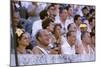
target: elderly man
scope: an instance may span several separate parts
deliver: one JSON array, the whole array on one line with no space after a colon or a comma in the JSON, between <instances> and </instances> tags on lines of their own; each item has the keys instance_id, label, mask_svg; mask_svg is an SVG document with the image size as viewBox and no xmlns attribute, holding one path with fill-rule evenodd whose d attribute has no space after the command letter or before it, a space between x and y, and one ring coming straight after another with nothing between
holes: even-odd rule
<instances>
[{"instance_id":1,"label":"elderly man","mask_svg":"<svg viewBox=\"0 0 100 67\"><path fill-rule=\"evenodd\" d=\"M52 49L49 47L49 42L50 38L49 40L49 34L47 30L39 30L36 35L36 37L38 45L33 48L33 50L32 50L34 54L41 54L45 55L54 54L58 54L58 48Z\"/></svg>"}]
</instances>

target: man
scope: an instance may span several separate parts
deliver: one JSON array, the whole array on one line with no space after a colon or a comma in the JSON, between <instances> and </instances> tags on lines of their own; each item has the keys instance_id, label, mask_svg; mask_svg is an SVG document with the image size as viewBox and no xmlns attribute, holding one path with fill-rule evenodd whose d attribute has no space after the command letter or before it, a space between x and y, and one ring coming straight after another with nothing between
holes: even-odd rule
<instances>
[{"instance_id":1,"label":"man","mask_svg":"<svg viewBox=\"0 0 100 67\"><path fill-rule=\"evenodd\" d=\"M52 18L54 21L57 14L56 10L57 11L55 8L55 5L57 4L51 4L49 7L48 5L47 12L50 18Z\"/></svg>"},{"instance_id":2,"label":"man","mask_svg":"<svg viewBox=\"0 0 100 67\"><path fill-rule=\"evenodd\" d=\"M83 49L83 54L89 54L93 53L93 49L91 47L91 40L90 33L89 32L85 32L81 34L81 37Z\"/></svg>"},{"instance_id":3,"label":"man","mask_svg":"<svg viewBox=\"0 0 100 67\"><path fill-rule=\"evenodd\" d=\"M69 24L67 28L69 30L67 31L72 31L77 32L77 28L75 23L70 23L72 24Z\"/></svg>"},{"instance_id":4,"label":"man","mask_svg":"<svg viewBox=\"0 0 100 67\"><path fill-rule=\"evenodd\" d=\"M50 38L49 40L49 34L47 30L39 30L36 35L36 37L38 45L34 47L32 51L33 51L34 54L41 54L46 55L53 54L57 54L59 52L57 50L59 49L51 49L49 46L49 42Z\"/></svg>"},{"instance_id":5,"label":"man","mask_svg":"<svg viewBox=\"0 0 100 67\"><path fill-rule=\"evenodd\" d=\"M71 6L69 5L65 8L67 9L68 17L67 19L70 20L71 24L72 23L74 22L73 17L73 10Z\"/></svg>"},{"instance_id":6,"label":"man","mask_svg":"<svg viewBox=\"0 0 100 67\"><path fill-rule=\"evenodd\" d=\"M71 31L67 33L66 36L67 40L66 38L67 42L68 43L63 44L61 50L62 50L62 54L72 55L76 53L75 48L76 40L76 36L75 32Z\"/></svg>"},{"instance_id":7,"label":"man","mask_svg":"<svg viewBox=\"0 0 100 67\"><path fill-rule=\"evenodd\" d=\"M80 24L82 23L81 16L79 15L75 15L74 18L74 23L75 23L77 28L76 37L78 39L78 43L81 44L81 35Z\"/></svg>"},{"instance_id":8,"label":"man","mask_svg":"<svg viewBox=\"0 0 100 67\"><path fill-rule=\"evenodd\" d=\"M41 11L39 15L40 15L40 20L38 20L33 23L32 30L32 36L34 37L38 30L41 29L42 29L42 21L48 17L47 10L42 10L44 11Z\"/></svg>"},{"instance_id":9,"label":"man","mask_svg":"<svg viewBox=\"0 0 100 67\"><path fill-rule=\"evenodd\" d=\"M68 14L67 16L67 11L64 7L60 7L59 10L59 18L55 20L55 23L60 23L62 27L62 31L61 29L63 35L65 36L65 35L67 31L67 27L70 23L69 19L68 21L67 18Z\"/></svg>"},{"instance_id":10,"label":"man","mask_svg":"<svg viewBox=\"0 0 100 67\"><path fill-rule=\"evenodd\" d=\"M49 32L50 42L50 46L53 47L54 39L54 37L52 33L54 29L54 21L52 19L49 18L45 19L42 23L42 28L48 31Z\"/></svg>"}]
</instances>

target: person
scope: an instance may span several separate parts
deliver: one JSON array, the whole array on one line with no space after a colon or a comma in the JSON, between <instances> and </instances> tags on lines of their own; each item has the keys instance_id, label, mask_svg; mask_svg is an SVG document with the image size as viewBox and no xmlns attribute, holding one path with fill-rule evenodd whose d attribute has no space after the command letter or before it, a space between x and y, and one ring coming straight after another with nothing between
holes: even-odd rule
<instances>
[{"instance_id":1,"label":"person","mask_svg":"<svg viewBox=\"0 0 100 67\"><path fill-rule=\"evenodd\" d=\"M50 41L50 45L49 46L53 47L54 41L55 41L54 37L52 33L54 29L54 21L50 18L45 19L42 23L42 29L44 29L48 31L49 33Z\"/></svg>"},{"instance_id":2,"label":"person","mask_svg":"<svg viewBox=\"0 0 100 67\"><path fill-rule=\"evenodd\" d=\"M56 13L57 9L56 11L55 6L57 4L53 4L52 2L52 4L48 6L47 11L49 18L52 18L50 19L55 20L56 15L57 17L57 11Z\"/></svg>"},{"instance_id":3,"label":"person","mask_svg":"<svg viewBox=\"0 0 100 67\"><path fill-rule=\"evenodd\" d=\"M72 31L77 32L77 28L75 23L70 23L72 24L69 24L67 28L69 30L67 31Z\"/></svg>"},{"instance_id":4,"label":"person","mask_svg":"<svg viewBox=\"0 0 100 67\"><path fill-rule=\"evenodd\" d=\"M62 28L60 24L55 24L53 34L55 39L54 43L55 41L54 45L56 46L53 47L59 47L60 49L59 54L61 54L61 46L63 43L63 37L61 33L61 28Z\"/></svg>"},{"instance_id":5,"label":"person","mask_svg":"<svg viewBox=\"0 0 100 67\"><path fill-rule=\"evenodd\" d=\"M50 54L58 54L58 49L57 48L55 49L51 49L49 46L49 39L50 41L49 36L49 32L46 30L39 30L36 35L36 40L37 38L38 45L36 46L32 49L33 53L33 54L40 55L38 54L43 55L47 55L48 56Z\"/></svg>"},{"instance_id":6,"label":"person","mask_svg":"<svg viewBox=\"0 0 100 67\"><path fill-rule=\"evenodd\" d=\"M67 27L70 23L69 19L68 21L67 18L67 12L66 8L60 7L59 10L59 18L57 19L55 19L55 23L60 23L62 27L62 28L61 30L63 35L64 37L67 31Z\"/></svg>"},{"instance_id":7,"label":"person","mask_svg":"<svg viewBox=\"0 0 100 67\"><path fill-rule=\"evenodd\" d=\"M68 17L67 19L70 20L71 23L75 22L74 21L73 16L73 10L71 6L72 5L69 5L65 8L67 9Z\"/></svg>"},{"instance_id":8,"label":"person","mask_svg":"<svg viewBox=\"0 0 100 67\"><path fill-rule=\"evenodd\" d=\"M93 50L94 52L95 50L95 33L93 32L90 33L91 37L91 47Z\"/></svg>"},{"instance_id":9,"label":"person","mask_svg":"<svg viewBox=\"0 0 100 67\"><path fill-rule=\"evenodd\" d=\"M89 27L91 33L94 26L95 28L95 18L94 17L90 17L89 22Z\"/></svg>"},{"instance_id":10,"label":"person","mask_svg":"<svg viewBox=\"0 0 100 67\"><path fill-rule=\"evenodd\" d=\"M92 48L91 47L91 40L90 33L88 32L83 32L81 35L82 44L83 48L82 47L83 51L83 54L90 54L94 53Z\"/></svg>"},{"instance_id":11,"label":"person","mask_svg":"<svg viewBox=\"0 0 100 67\"><path fill-rule=\"evenodd\" d=\"M62 52L62 54L72 55L76 53L75 46L76 41L76 37L75 32L69 31L66 35L67 44L64 45L64 43L61 48Z\"/></svg>"},{"instance_id":12,"label":"person","mask_svg":"<svg viewBox=\"0 0 100 67\"><path fill-rule=\"evenodd\" d=\"M76 36L78 40L78 43L81 43L81 34L80 25L82 22L81 16L77 14L77 15L74 16L74 22L77 28Z\"/></svg>"},{"instance_id":13,"label":"person","mask_svg":"<svg viewBox=\"0 0 100 67\"><path fill-rule=\"evenodd\" d=\"M42 29L42 21L43 21L48 17L47 10L42 10L39 15L40 16L40 20L35 21L33 25L32 26L32 37L34 37L38 30L41 29Z\"/></svg>"},{"instance_id":14,"label":"person","mask_svg":"<svg viewBox=\"0 0 100 67\"><path fill-rule=\"evenodd\" d=\"M20 54L32 54L32 51L30 49L26 49L26 48L29 44L30 40L29 39L29 35L25 32L22 31L22 32L17 31L16 34L17 38L16 36L17 40L17 53ZM21 30L20 29L20 31L21 31Z\"/></svg>"}]
</instances>

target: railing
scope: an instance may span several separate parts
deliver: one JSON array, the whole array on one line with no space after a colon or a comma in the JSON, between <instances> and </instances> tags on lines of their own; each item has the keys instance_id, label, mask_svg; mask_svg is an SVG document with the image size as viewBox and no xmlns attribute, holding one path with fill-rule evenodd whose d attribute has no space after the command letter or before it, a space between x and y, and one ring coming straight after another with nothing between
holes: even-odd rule
<instances>
[{"instance_id":1,"label":"railing","mask_svg":"<svg viewBox=\"0 0 100 67\"><path fill-rule=\"evenodd\" d=\"M95 61L95 54L87 55L48 55L50 56L42 55L35 55L26 54L22 55L18 55L18 61L19 65L31 65L44 64L50 64L63 63L67 63L78 62L91 61ZM11 66L15 66L15 59L13 53L11 56Z\"/></svg>"}]
</instances>

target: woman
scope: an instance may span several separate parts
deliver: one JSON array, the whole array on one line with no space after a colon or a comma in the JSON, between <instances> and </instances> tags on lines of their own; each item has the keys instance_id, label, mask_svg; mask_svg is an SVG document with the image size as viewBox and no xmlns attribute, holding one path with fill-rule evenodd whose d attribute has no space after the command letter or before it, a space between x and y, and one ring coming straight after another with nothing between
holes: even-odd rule
<instances>
[{"instance_id":1,"label":"woman","mask_svg":"<svg viewBox=\"0 0 100 67\"><path fill-rule=\"evenodd\" d=\"M61 32L61 28L62 28L60 24L55 24L53 35L54 35L54 48L59 48L60 50L59 49L59 54L61 54L61 49L62 39Z\"/></svg>"},{"instance_id":2,"label":"woman","mask_svg":"<svg viewBox=\"0 0 100 67\"><path fill-rule=\"evenodd\" d=\"M18 30L20 31L16 31L17 41L17 53L20 54L32 54L32 51L30 49L26 49L27 45L28 47L30 42L28 33L24 32L20 29Z\"/></svg>"}]
</instances>

